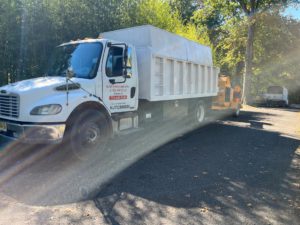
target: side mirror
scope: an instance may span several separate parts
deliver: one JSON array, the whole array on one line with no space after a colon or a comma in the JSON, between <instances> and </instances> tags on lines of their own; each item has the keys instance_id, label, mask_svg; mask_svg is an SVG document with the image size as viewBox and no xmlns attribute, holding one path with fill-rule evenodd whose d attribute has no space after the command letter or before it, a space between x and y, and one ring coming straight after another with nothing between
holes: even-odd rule
<instances>
[{"instance_id":1,"label":"side mirror","mask_svg":"<svg viewBox=\"0 0 300 225\"><path fill-rule=\"evenodd\" d=\"M70 79L74 77L74 72L72 68L70 66L67 70L67 71L66 75L68 79Z\"/></svg>"},{"instance_id":2,"label":"side mirror","mask_svg":"<svg viewBox=\"0 0 300 225\"><path fill-rule=\"evenodd\" d=\"M124 74L124 78L129 79L127 78L131 78L131 75L126 74L125 76Z\"/></svg>"},{"instance_id":3,"label":"side mirror","mask_svg":"<svg viewBox=\"0 0 300 225\"><path fill-rule=\"evenodd\" d=\"M128 46L126 45L124 50L123 61L123 74L124 78L131 78L130 74L129 76L128 73L128 69L132 68L130 66L129 68L127 64L128 62Z\"/></svg>"}]
</instances>

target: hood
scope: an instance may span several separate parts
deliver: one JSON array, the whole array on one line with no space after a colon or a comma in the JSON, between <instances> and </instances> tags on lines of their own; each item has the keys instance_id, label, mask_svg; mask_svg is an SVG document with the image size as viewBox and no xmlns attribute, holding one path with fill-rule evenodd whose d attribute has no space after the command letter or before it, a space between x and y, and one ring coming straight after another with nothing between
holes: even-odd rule
<instances>
[{"instance_id":1,"label":"hood","mask_svg":"<svg viewBox=\"0 0 300 225\"><path fill-rule=\"evenodd\" d=\"M19 96L19 117L13 120L36 122L38 117L31 116L30 112L34 107L42 105L53 104L58 104L65 105L67 99L66 96L66 92L64 89L60 90L56 89L58 87L63 87L66 83L66 78L62 77L39 77L41 78L36 78L22 81L7 85L0 88L0 95L6 95L15 94ZM95 93L95 81L86 79L78 78L72 78L72 81L78 83L86 90L90 91L91 93ZM86 96L86 94L83 90L79 89L72 89L69 96L70 99L75 96L78 98L81 96ZM50 118L45 116L43 117L39 117L39 122L45 120L45 122L53 122L49 120L51 119L54 121L65 121L58 117L58 119L54 116ZM12 119L1 115L5 119ZM63 110L68 110L65 106ZM71 85L71 81L69 84Z\"/></svg>"},{"instance_id":2,"label":"hood","mask_svg":"<svg viewBox=\"0 0 300 225\"><path fill-rule=\"evenodd\" d=\"M0 90L5 90L9 92L22 94L22 93L31 91L42 88L53 88L59 85L60 84L64 84L66 81L67 80L63 77L40 77L42 78L37 78L26 80L21 81L11 84L9 84L5 86L0 88Z\"/></svg>"}]
</instances>

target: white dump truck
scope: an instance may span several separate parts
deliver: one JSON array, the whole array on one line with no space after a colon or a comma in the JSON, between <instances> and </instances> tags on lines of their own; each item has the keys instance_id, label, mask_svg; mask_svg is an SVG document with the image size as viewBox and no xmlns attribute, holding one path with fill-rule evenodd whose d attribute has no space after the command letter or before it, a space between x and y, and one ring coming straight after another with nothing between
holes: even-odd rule
<instances>
[{"instance_id":1,"label":"white dump truck","mask_svg":"<svg viewBox=\"0 0 300 225\"><path fill-rule=\"evenodd\" d=\"M59 143L64 140L68 140L75 149L83 149L99 145L115 134L125 131L137 129L141 124L164 119L180 118L185 115L193 118L195 123L202 123L205 118L205 109L210 106L212 97L218 94L218 79L219 69L213 66L212 55L210 48L149 25L145 25L103 33L96 39L85 39L62 44L56 48L47 73L44 77L26 80L7 85L0 88L0 134L6 137L30 143Z\"/></svg>"}]
</instances>

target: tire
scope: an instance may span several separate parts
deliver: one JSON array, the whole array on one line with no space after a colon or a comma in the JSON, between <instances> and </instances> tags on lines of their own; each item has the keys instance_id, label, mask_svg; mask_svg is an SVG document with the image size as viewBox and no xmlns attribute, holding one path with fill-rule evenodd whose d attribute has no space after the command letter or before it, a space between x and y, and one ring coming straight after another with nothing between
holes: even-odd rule
<instances>
[{"instance_id":1,"label":"tire","mask_svg":"<svg viewBox=\"0 0 300 225\"><path fill-rule=\"evenodd\" d=\"M85 160L91 157L91 153L101 153L105 148L110 135L109 127L109 123L106 118L104 114L100 111L91 109L79 114L78 117L72 120L73 122L67 130L67 136L66 134L67 141L71 146L71 150L73 154L77 158L81 160Z\"/></svg>"},{"instance_id":2,"label":"tire","mask_svg":"<svg viewBox=\"0 0 300 225\"><path fill-rule=\"evenodd\" d=\"M199 102L198 102L194 108L193 113L193 120L195 125L202 125L204 123L206 116L206 109L205 104L201 101Z\"/></svg>"},{"instance_id":3,"label":"tire","mask_svg":"<svg viewBox=\"0 0 300 225\"><path fill-rule=\"evenodd\" d=\"M237 107L233 112L233 117L237 117L235 118L239 117L240 113L240 108L241 108L239 104Z\"/></svg>"}]
</instances>

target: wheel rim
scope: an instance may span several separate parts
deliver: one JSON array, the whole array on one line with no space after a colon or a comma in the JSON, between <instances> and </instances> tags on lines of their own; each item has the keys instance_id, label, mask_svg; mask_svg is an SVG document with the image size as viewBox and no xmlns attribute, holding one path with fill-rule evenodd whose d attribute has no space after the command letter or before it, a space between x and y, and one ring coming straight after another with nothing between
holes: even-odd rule
<instances>
[{"instance_id":1,"label":"wheel rim","mask_svg":"<svg viewBox=\"0 0 300 225\"><path fill-rule=\"evenodd\" d=\"M81 146L85 148L86 147L92 147L96 145L100 142L101 138L101 132L100 127L93 123L89 123L81 129L79 133L80 141Z\"/></svg>"},{"instance_id":2,"label":"wheel rim","mask_svg":"<svg viewBox=\"0 0 300 225\"><path fill-rule=\"evenodd\" d=\"M240 108L237 108L235 114L237 116L239 116L240 112Z\"/></svg>"},{"instance_id":3,"label":"wheel rim","mask_svg":"<svg viewBox=\"0 0 300 225\"><path fill-rule=\"evenodd\" d=\"M196 118L198 123L202 123L204 120L204 109L203 105L199 105L197 109Z\"/></svg>"}]
</instances>

